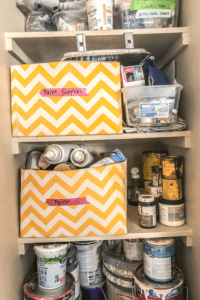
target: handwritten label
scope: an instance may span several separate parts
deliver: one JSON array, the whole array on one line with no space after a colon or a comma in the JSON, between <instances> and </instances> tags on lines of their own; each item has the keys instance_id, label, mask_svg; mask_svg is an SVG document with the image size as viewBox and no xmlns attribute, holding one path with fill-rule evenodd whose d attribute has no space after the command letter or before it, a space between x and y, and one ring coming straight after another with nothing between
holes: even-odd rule
<instances>
[{"instance_id":1,"label":"handwritten label","mask_svg":"<svg viewBox=\"0 0 200 300\"><path fill-rule=\"evenodd\" d=\"M39 92L42 97L62 97L79 96L89 96L86 91L86 88L55 88L53 89L43 89Z\"/></svg>"},{"instance_id":2,"label":"handwritten label","mask_svg":"<svg viewBox=\"0 0 200 300\"><path fill-rule=\"evenodd\" d=\"M91 204L87 201L86 197L84 197L82 198L63 199L47 199L46 202L49 206L65 206L78 205L82 205Z\"/></svg>"},{"instance_id":3,"label":"handwritten label","mask_svg":"<svg viewBox=\"0 0 200 300\"><path fill-rule=\"evenodd\" d=\"M177 5L177 0L131 0L131 4L130 8L131 12L133 10L153 9L157 9L174 10Z\"/></svg>"}]
</instances>

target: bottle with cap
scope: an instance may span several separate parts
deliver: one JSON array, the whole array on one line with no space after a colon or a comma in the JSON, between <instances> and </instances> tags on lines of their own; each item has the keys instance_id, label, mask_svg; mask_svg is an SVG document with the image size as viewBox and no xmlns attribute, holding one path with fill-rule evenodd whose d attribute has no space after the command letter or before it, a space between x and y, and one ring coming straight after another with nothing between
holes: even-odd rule
<instances>
[{"instance_id":1,"label":"bottle with cap","mask_svg":"<svg viewBox=\"0 0 200 300\"><path fill-rule=\"evenodd\" d=\"M128 186L128 204L133 206L137 206L138 204L140 194L141 196L144 192L144 185L142 181L140 179L139 169L136 167L134 168L132 168L131 171L132 184L129 188Z\"/></svg>"},{"instance_id":2,"label":"bottle with cap","mask_svg":"<svg viewBox=\"0 0 200 300\"><path fill-rule=\"evenodd\" d=\"M72 152L70 156L70 159L73 165L79 168L85 168L89 166L93 162L94 158L89 152L88 148L85 146L81 146L81 147L74 150Z\"/></svg>"},{"instance_id":3,"label":"bottle with cap","mask_svg":"<svg viewBox=\"0 0 200 300\"><path fill-rule=\"evenodd\" d=\"M78 145L70 144L60 145L55 144L48 146L45 151L44 156L46 160L49 164L59 164L64 162L68 162L70 159L70 155L73 150L80 147Z\"/></svg>"}]
</instances>

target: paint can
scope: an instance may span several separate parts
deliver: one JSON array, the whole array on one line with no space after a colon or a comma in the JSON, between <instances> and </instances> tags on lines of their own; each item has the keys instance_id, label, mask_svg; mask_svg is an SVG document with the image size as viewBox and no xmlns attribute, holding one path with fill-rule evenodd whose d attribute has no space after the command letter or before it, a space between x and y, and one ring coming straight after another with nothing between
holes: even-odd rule
<instances>
[{"instance_id":1,"label":"paint can","mask_svg":"<svg viewBox=\"0 0 200 300\"><path fill-rule=\"evenodd\" d=\"M55 300L74 300L75 288L75 281L73 277L70 273L66 273L66 279L64 283L61 287L51 290L41 288L38 284L38 273L35 273L35 274L31 276L27 283L23 286L24 292L24 299L27 300L50 300L48 299Z\"/></svg>"},{"instance_id":2,"label":"paint can","mask_svg":"<svg viewBox=\"0 0 200 300\"><path fill-rule=\"evenodd\" d=\"M48 289L53 289L58 288L64 284L66 279L66 268L67 256L66 258L67 251L69 244L47 244L49 245L34 246L34 250L37 256L38 279L38 283L41 288Z\"/></svg>"},{"instance_id":3,"label":"paint can","mask_svg":"<svg viewBox=\"0 0 200 300\"><path fill-rule=\"evenodd\" d=\"M144 194L149 195L150 194L149 189L149 187L151 183L151 181L144 181Z\"/></svg>"},{"instance_id":4,"label":"paint can","mask_svg":"<svg viewBox=\"0 0 200 300\"><path fill-rule=\"evenodd\" d=\"M114 283L106 279L107 293L107 298L110 300L136 300L134 293L134 289L131 289L120 287Z\"/></svg>"},{"instance_id":5,"label":"paint can","mask_svg":"<svg viewBox=\"0 0 200 300\"><path fill-rule=\"evenodd\" d=\"M163 178L168 179L177 179L182 177L183 175L183 157L179 156L169 156L162 159L162 169L163 167L162 174Z\"/></svg>"},{"instance_id":6,"label":"paint can","mask_svg":"<svg viewBox=\"0 0 200 300\"><path fill-rule=\"evenodd\" d=\"M72 276L73 275L75 279L75 299L79 299L78 298L80 294L80 277L79 272L80 274L79 263L76 268L72 271L70 272Z\"/></svg>"},{"instance_id":7,"label":"paint can","mask_svg":"<svg viewBox=\"0 0 200 300\"><path fill-rule=\"evenodd\" d=\"M109 250L115 253L122 253L122 240L108 240L107 242L108 248Z\"/></svg>"},{"instance_id":8,"label":"paint can","mask_svg":"<svg viewBox=\"0 0 200 300\"><path fill-rule=\"evenodd\" d=\"M113 1L111 0L86 0L86 5L88 17L89 30L112 30L113 28Z\"/></svg>"},{"instance_id":9,"label":"paint can","mask_svg":"<svg viewBox=\"0 0 200 300\"><path fill-rule=\"evenodd\" d=\"M155 199L153 196L149 195L141 195L139 198L138 210L139 218L139 225L144 228L152 228L156 226L156 219L157 221L156 212L156 204Z\"/></svg>"},{"instance_id":10,"label":"paint can","mask_svg":"<svg viewBox=\"0 0 200 300\"><path fill-rule=\"evenodd\" d=\"M42 154L40 151L32 151L28 154L25 166L25 169L37 170L41 170L39 166L38 166L40 158Z\"/></svg>"},{"instance_id":11,"label":"paint can","mask_svg":"<svg viewBox=\"0 0 200 300\"><path fill-rule=\"evenodd\" d=\"M153 166L152 169L152 184L154 187L158 187L162 185L162 166Z\"/></svg>"},{"instance_id":12,"label":"paint can","mask_svg":"<svg viewBox=\"0 0 200 300\"><path fill-rule=\"evenodd\" d=\"M155 198L160 198L158 197L162 196L162 186L158 186L156 187L151 184L149 186L149 191L150 195L151 195Z\"/></svg>"},{"instance_id":13,"label":"paint can","mask_svg":"<svg viewBox=\"0 0 200 300\"><path fill-rule=\"evenodd\" d=\"M183 198L182 200L173 202L174 201L168 201L161 198L159 200L159 220L161 224L171 227L177 227L181 226L185 224L185 202Z\"/></svg>"},{"instance_id":14,"label":"paint can","mask_svg":"<svg viewBox=\"0 0 200 300\"><path fill-rule=\"evenodd\" d=\"M163 199L168 200L175 201L182 200L183 196L183 189L182 178L178 178L180 179L162 179L162 195Z\"/></svg>"},{"instance_id":15,"label":"paint can","mask_svg":"<svg viewBox=\"0 0 200 300\"><path fill-rule=\"evenodd\" d=\"M89 152L87 148L86 149L82 148L78 148L74 150L73 150L71 154L70 159L73 165L79 168L85 168L89 166L93 162L94 158Z\"/></svg>"},{"instance_id":16,"label":"paint can","mask_svg":"<svg viewBox=\"0 0 200 300\"><path fill-rule=\"evenodd\" d=\"M78 262L78 255L77 248L74 244L70 243L70 247L68 251L67 252L67 272L71 272L75 269L77 268Z\"/></svg>"},{"instance_id":17,"label":"paint can","mask_svg":"<svg viewBox=\"0 0 200 300\"><path fill-rule=\"evenodd\" d=\"M161 164L161 159L169 154L165 151L156 152L146 151L144 152L143 153L143 179L148 181L152 181L152 167L155 166L160 166Z\"/></svg>"},{"instance_id":18,"label":"paint can","mask_svg":"<svg viewBox=\"0 0 200 300\"><path fill-rule=\"evenodd\" d=\"M123 247L125 259L128 261L133 261L131 262L137 261L135 262L142 261L143 259L143 240L141 239L125 239L127 240L123 240Z\"/></svg>"},{"instance_id":19,"label":"paint can","mask_svg":"<svg viewBox=\"0 0 200 300\"><path fill-rule=\"evenodd\" d=\"M170 281L174 278L175 274L175 239L171 238L162 238L158 239L154 238L155 239L145 239L143 240L144 244L143 254L144 266L144 272L146 276L150 279L154 281L161 282L166 282Z\"/></svg>"},{"instance_id":20,"label":"paint can","mask_svg":"<svg viewBox=\"0 0 200 300\"><path fill-rule=\"evenodd\" d=\"M143 265L141 265L136 269L135 274L135 285L136 299L139 300L183 300L183 282L184 280L182 271L180 271L177 267L176 269L175 276L173 280L169 282L165 283L160 283L154 282L147 278L144 273Z\"/></svg>"},{"instance_id":21,"label":"paint can","mask_svg":"<svg viewBox=\"0 0 200 300\"><path fill-rule=\"evenodd\" d=\"M80 267L80 282L81 286L88 286L95 285L100 283L104 280L104 276L102 268L103 263L102 260L101 254L104 241L94 241L92 242L79 242L75 243L77 247L78 253L78 259Z\"/></svg>"},{"instance_id":22,"label":"paint can","mask_svg":"<svg viewBox=\"0 0 200 300\"><path fill-rule=\"evenodd\" d=\"M103 282L93 286L81 286L82 294L83 299L94 300L92 299L99 300L105 300L107 299L105 295L106 293L106 288L105 281L103 281Z\"/></svg>"},{"instance_id":23,"label":"paint can","mask_svg":"<svg viewBox=\"0 0 200 300\"><path fill-rule=\"evenodd\" d=\"M132 289L134 289L134 274L135 270L140 264L140 262L132 262L123 260L123 255L120 256L113 253L108 249L107 245L104 245L102 252L103 262L103 270L106 277L111 283L116 285L119 290L128 289L128 290L130 294L132 293Z\"/></svg>"}]
</instances>

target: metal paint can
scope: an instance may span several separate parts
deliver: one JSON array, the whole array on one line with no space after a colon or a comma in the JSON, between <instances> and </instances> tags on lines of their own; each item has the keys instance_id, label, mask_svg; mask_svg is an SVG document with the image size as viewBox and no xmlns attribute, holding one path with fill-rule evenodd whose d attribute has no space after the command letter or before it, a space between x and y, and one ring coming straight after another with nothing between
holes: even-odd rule
<instances>
[{"instance_id":1,"label":"metal paint can","mask_svg":"<svg viewBox=\"0 0 200 300\"><path fill-rule=\"evenodd\" d=\"M183 157L181 156L169 156L162 159L162 169L163 167L162 174L163 178L168 179L177 179L182 177L183 175Z\"/></svg>"},{"instance_id":2,"label":"metal paint can","mask_svg":"<svg viewBox=\"0 0 200 300\"><path fill-rule=\"evenodd\" d=\"M35 274L31 276L27 283L23 286L24 292L24 299L27 300L50 300L48 299L55 300L74 300L75 290L75 281L73 277L70 273L66 273L66 279L64 283L61 287L51 290L41 288L38 284L38 273L35 273Z\"/></svg>"},{"instance_id":3,"label":"metal paint can","mask_svg":"<svg viewBox=\"0 0 200 300\"><path fill-rule=\"evenodd\" d=\"M163 199L167 200L176 201L181 200L183 197L183 189L182 178L178 178L180 179L162 179L162 195Z\"/></svg>"},{"instance_id":4,"label":"metal paint can","mask_svg":"<svg viewBox=\"0 0 200 300\"><path fill-rule=\"evenodd\" d=\"M144 194L149 195L150 194L149 189L149 187L151 183L151 181L144 181Z\"/></svg>"},{"instance_id":5,"label":"metal paint can","mask_svg":"<svg viewBox=\"0 0 200 300\"><path fill-rule=\"evenodd\" d=\"M79 272L80 274L79 263L76 268L71 272L70 271L71 275L73 275L75 279L75 299L77 299L79 297L80 293L80 277Z\"/></svg>"},{"instance_id":6,"label":"metal paint can","mask_svg":"<svg viewBox=\"0 0 200 300\"><path fill-rule=\"evenodd\" d=\"M106 278L107 294L107 298L110 300L136 300L134 293L134 289L124 288L119 286L112 282L107 279Z\"/></svg>"},{"instance_id":7,"label":"metal paint can","mask_svg":"<svg viewBox=\"0 0 200 300\"><path fill-rule=\"evenodd\" d=\"M161 282L167 282L172 280L175 276L176 271L175 268L175 239L171 238L162 238L158 239L154 238L155 239L144 239L143 259L144 261L144 274L150 279L154 281Z\"/></svg>"},{"instance_id":8,"label":"metal paint can","mask_svg":"<svg viewBox=\"0 0 200 300\"><path fill-rule=\"evenodd\" d=\"M152 185L155 187L161 186L162 184L162 166L153 166L152 169Z\"/></svg>"},{"instance_id":9,"label":"metal paint can","mask_svg":"<svg viewBox=\"0 0 200 300\"><path fill-rule=\"evenodd\" d=\"M123 246L125 259L128 261L133 261L131 262L138 261L136 262L144 260L143 259L143 240L141 239L125 239L127 240L123 240Z\"/></svg>"},{"instance_id":10,"label":"metal paint can","mask_svg":"<svg viewBox=\"0 0 200 300\"><path fill-rule=\"evenodd\" d=\"M48 289L53 289L58 288L63 285L64 285L66 278L67 256L66 258L67 250L70 244L48 244L46 245L34 246L34 250L37 256L38 279L38 283L41 288Z\"/></svg>"},{"instance_id":11,"label":"metal paint can","mask_svg":"<svg viewBox=\"0 0 200 300\"><path fill-rule=\"evenodd\" d=\"M161 198L159 200L159 219L160 223L166 226L172 227L176 227L181 226L185 224L185 201L183 198L182 200L173 202L174 201L168 201Z\"/></svg>"},{"instance_id":12,"label":"metal paint can","mask_svg":"<svg viewBox=\"0 0 200 300\"><path fill-rule=\"evenodd\" d=\"M40 158L42 154L40 151L32 151L28 154L25 166L25 169L37 170L41 170L40 166L39 168L38 166Z\"/></svg>"},{"instance_id":13,"label":"metal paint can","mask_svg":"<svg viewBox=\"0 0 200 300\"><path fill-rule=\"evenodd\" d=\"M92 241L90 242L79 242L75 243L77 247L78 253L78 259L80 267L80 282L81 286L88 286L95 285L100 283L104 280L104 276L102 267L103 263L101 255L103 245L104 241Z\"/></svg>"},{"instance_id":14,"label":"metal paint can","mask_svg":"<svg viewBox=\"0 0 200 300\"><path fill-rule=\"evenodd\" d=\"M176 267L175 275L174 279L172 281L165 283L160 283L154 282L147 278L144 273L143 265L141 265L136 269L135 274L135 285L136 299L139 300L183 300L183 283L184 279L182 271L177 268Z\"/></svg>"},{"instance_id":15,"label":"metal paint can","mask_svg":"<svg viewBox=\"0 0 200 300\"><path fill-rule=\"evenodd\" d=\"M69 250L67 252L67 272L71 272L75 269L77 268L78 262L78 256L77 247L73 244L71 242Z\"/></svg>"},{"instance_id":16,"label":"metal paint can","mask_svg":"<svg viewBox=\"0 0 200 300\"><path fill-rule=\"evenodd\" d=\"M139 266L140 262L133 262L125 261L123 255L118 255L112 252L108 249L107 245L104 245L102 252L103 264L103 271L106 277L111 283L116 285L119 290L125 289L129 289L130 294L132 289L134 289L134 275L135 269Z\"/></svg>"},{"instance_id":17,"label":"metal paint can","mask_svg":"<svg viewBox=\"0 0 200 300\"><path fill-rule=\"evenodd\" d=\"M160 166L161 164L161 159L166 156L168 155L168 153L167 151L153 152L149 151L145 151L144 153L143 151L143 179L148 181L152 181L152 167L155 166Z\"/></svg>"},{"instance_id":18,"label":"metal paint can","mask_svg":"<svg viewBox=\"0 0 200 300\"><path fill-rule=\"evenodd\" d=\"M106 300L105 293L106 293L106 289L105 280L103 282L93 286L81 286L82 294L83 299L92 300Z\"/></svg>"},{"instance_id":19,"label":"metal paint can","mask_svg":"<svg viewBox=\"0 0 200 300\"><path fill-rule=\"evenodd\" d=\"M115 253L122 253L122 240L109 240L107 241L108 249Z\"/></svg>"},{"instance_id":20,"label":"metal paint can","mask_svg":"<svg viewBox=\"0 0 200 300\"><path fill-rule=\"evenodd\" d=\"M152 228L156 226L156 204L155 199L153 196L149 195L141 195L139 198L138 210L139 218L139 225L144 228Z\"/></svg>"}]
</instances>

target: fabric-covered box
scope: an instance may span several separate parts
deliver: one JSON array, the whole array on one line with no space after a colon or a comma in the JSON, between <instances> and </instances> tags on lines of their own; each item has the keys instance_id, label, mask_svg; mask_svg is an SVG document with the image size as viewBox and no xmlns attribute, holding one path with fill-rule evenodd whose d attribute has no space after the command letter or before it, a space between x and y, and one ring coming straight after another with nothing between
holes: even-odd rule
<instances>
[{"instance_id":1,"label":"fabric-covered box","mask_svg":"<svg viewBox=\"0 0 200 300\"><path fill-rule=\"evenodd\" d=\"M127 178L126 162L114 164L100 167L76 170L67 172L57 171L27 170L21 168L21 204L20 208L21 230L21 237L60 237L83 236L93 236L122 235L127 233L126 199L127 183Z\"/></svg>"},{"instance_id":2,"label":"fabric-covered box","mask_svg":"<svg viewBox=\"0 0 200 300\"><path fill-rule=\"evenodd\" d=\"M111 134L122 133L121 83L120 82L120 65L116 62L111 63L107 62L103 63L97 62L59 62L55 63L49 63L11 66L12 118L13 136L17 137L26 136L43 136L66 135Z\"/></svg>"}]
</instances>

